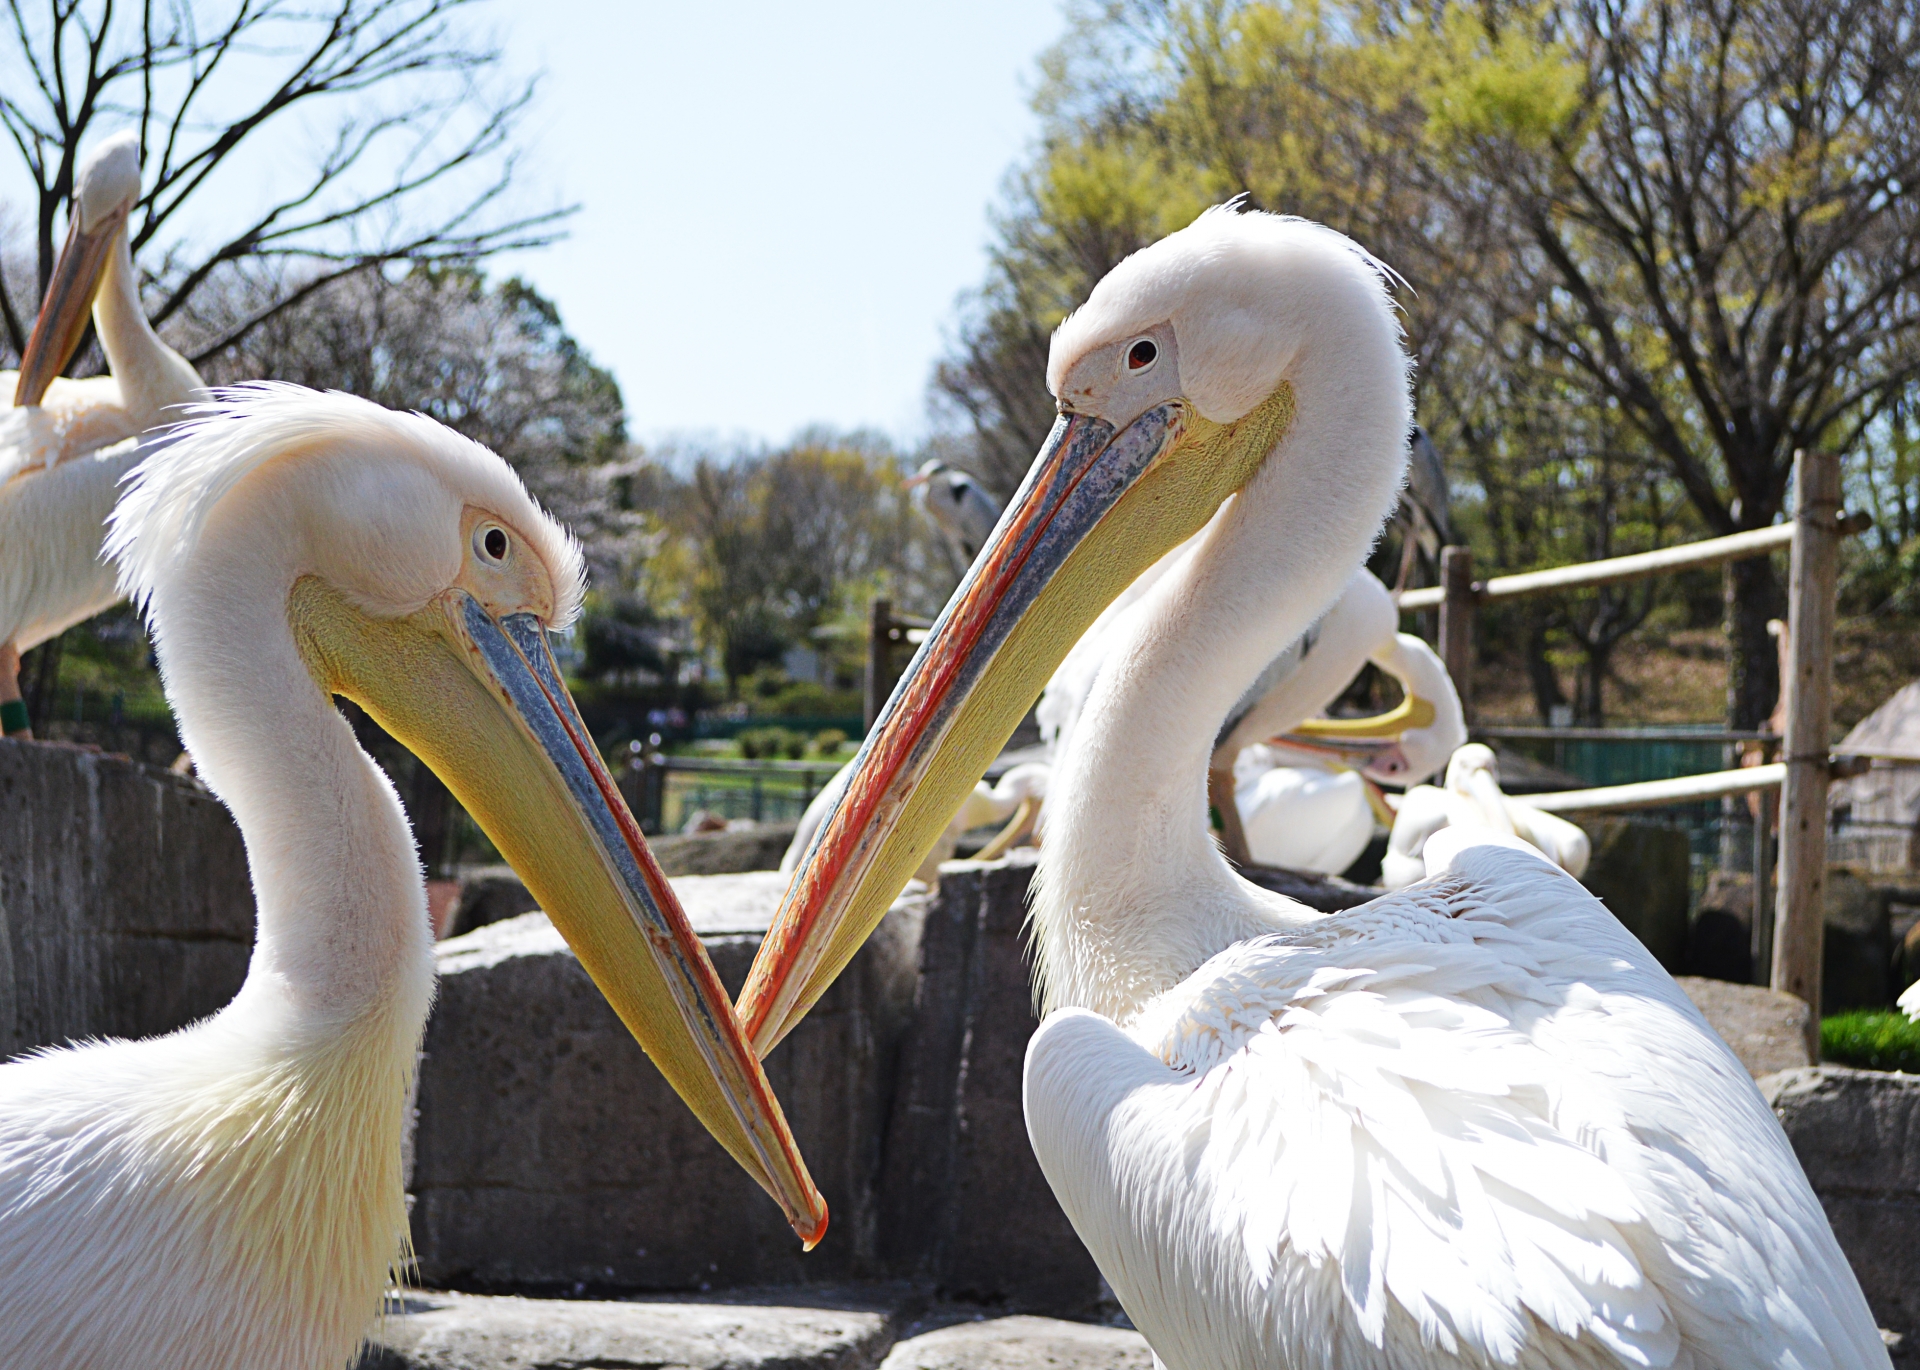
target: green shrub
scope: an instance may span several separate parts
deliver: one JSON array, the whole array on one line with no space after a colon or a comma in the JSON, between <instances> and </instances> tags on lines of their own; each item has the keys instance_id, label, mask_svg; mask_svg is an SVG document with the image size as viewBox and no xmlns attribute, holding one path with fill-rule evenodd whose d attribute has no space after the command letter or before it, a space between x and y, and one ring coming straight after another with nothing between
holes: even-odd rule
<instances>
[{"instance_id":1,"label":"green shrub","mask_svg":"<svg viewBox=\"0 0 1920 1370\"><path fill-rule=\"evenodd\" d=\"M1821 1025L1821 1048L1823 1060L1832 1063L1877 1070L1920 1073L1920 1025L1909 1021L1903 1013L1887 1010L1855 1010L1825 1018Z\"/></svg>"},{"instance_id":2,"label":"green shrub","mask_svg":"<svg viewBox=\"0 0 1920 1370\"><path fill-rule=\"evenodd\" d=\"M835 756L848 740L847 734L839 729L825 729L813 735L810 752L816 757L829 758Z\"/></svg>"},{"instance_id":3,"label":"green shrub","mask_svg":"<svg viewBox=\"0 0 1920 1370\"><path fill-rule=\"evenodd\" d=\"M737 738L740 754L744 759L801 759L807 745L807 736L777 725L741 731Z\"/></svg>"}]
</instances>

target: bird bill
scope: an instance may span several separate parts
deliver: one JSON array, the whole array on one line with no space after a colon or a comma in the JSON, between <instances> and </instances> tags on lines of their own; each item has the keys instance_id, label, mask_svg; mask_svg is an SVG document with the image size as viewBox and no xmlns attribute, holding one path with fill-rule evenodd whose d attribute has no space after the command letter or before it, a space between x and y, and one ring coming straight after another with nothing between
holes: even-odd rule
<instances>
[{"instance_id":1,"label":"bird bill","mask_svg":"<svg viewBox=\"0 0 1920 1370\"><path fill-rule=\"evenodd\" d=\"M739 1005L741 1022L762 1057L795 1026L871 933L1067 653L1101 611L1146 568L1205 525L1226 498L1245 485L1291 423L1292 388L1283 383L1268 399L1234 424L1213 424L1179 400L1157 405L1119 428L1095 416L1062 412L1015 498L912 661L861 748L849 784L808 848L751 971Z\"/></svg>"},{"instance_id":2,"label":"bird bill","mask_svg":"<svg viewBox=\"0 0 1920 1370\"><path fill-rule=\"evenodd\" d=\"M77 206L72 212L69 231L18 371L13 402L16 407L38 405L53 381L60 375L81 343L90 317L92 303L117 230L126 219L126 207L117 208L90 232L81 228L82 217Z\"/></svg>"},{"instance_id":3,"label":"bird bill","mask_svg":"<svg viewBox=\"0 0 1920 1370\"><path fill-rule=\"evenodd\" d=\"M542 621L532 613L492 614L462 587L453 587L404 619L374 619L316 577L295 585L288 609L304 658L324 688L353 700L440 776L516 871L644 1050L712 1134L774 1199L809 1249L824 1235L828 1213L710 960L611 779L554 665Z\"/></svg>"}]
</instances>

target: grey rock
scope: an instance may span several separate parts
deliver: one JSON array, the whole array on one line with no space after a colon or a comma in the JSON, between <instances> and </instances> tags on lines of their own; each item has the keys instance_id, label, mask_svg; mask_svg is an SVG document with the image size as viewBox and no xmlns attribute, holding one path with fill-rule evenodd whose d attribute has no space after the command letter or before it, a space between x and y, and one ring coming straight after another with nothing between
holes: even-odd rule
<instances>
[{"instance_id":1,"label":"grey rock","mask_svg":"<svg viewBox=\"0 0 1920 1370\"><path fill-rule=\"evenodd\" d=\"M893 1337L894 1312L887 1303L865 1300L842 1301L798 1289L747 1301L555 1300L411 1292L393 1299L355 1370L593 1370L597 1367L646 1367L650 1370L867 1370L878 1362Z\"/></svg>"},{"instance_id":2,"label":"grey rock","mask_svg":"<svg viewBox=\"0 0 1920 1370\"><path fill-rule=\"evenodd\" d=\"M448 924L448 937L458 936L538 909L538 903L509 865L494 865L464 869L460 872L458 896L454 913Z\"/></svg>"},{"instance_id":3,"label":"grey rock","mask_svg":"<svg viewBox=\"0 0 1920 1370\"><path fill-rule=\"evenodd\" d=\"M1137 1331L1031 1316L1010 1316L951 1325L898 1343L881 1364L883 1370L1153 1370L1153 1355L1144 1338Z\"/></svg>"},{"instance_id":4,"label":"grey rock","mask_svg":"<svg viewBox=\"0 0 1920 1370\"><path fill-rule=\"evenodd\" d=\"M1091 1312L1101 1296L1098 1271L1051 1192L1028 1143L1021 1103L1025 1047L1037 1027L1023 930L1035 852L1020 848L998 863L950 862L943 866L938 896L927 909L920 945L912 1023L904 1045L898 1093L889 1128L879 1195L879 1258L889 1277L930 1279L946 1297L1016 1309L1076 1314Z\"/></svg>"},{"instance_id":5,"label":"grey rock","mask_svg":"<svg viewBox=\"0 0 1920 1370\"><path fill-rule=\"evenodd\" d=\"M1796 996L1764 987L1682 975L1675 980L1755 1079L1779 1071L1811 1065L1806 1034L1811 1013L1807 1004Z\"/></svg>"},{"instance_id":6,"label":"grey rock","mask_svg":"<svg viewBox=\"0 0 1920 1370\"><path fill-rule=\"evenodd\" d=\"M1823 1066L1784 1071L1758 1082L1783 1126L1881 1326L1911 1337L1920 1330L1920 1231L1920 1076Z\"/></svg>"},{"instance_id":7,"label":"grey rock","mask_svg":"<svg viewBox=\"0 0 1920 1370\"><path fill-rule=\"evenodd\" d=\"M1690 882L1690 848L1685 831L1619 818L1603 818L1583 823L1592 845L1591 861L1582 881L1670 973L1683 970L1687 947Z\"/></svg>"},{"instance_id":8,"label":"grey rock","mask_svg":"<svg viewBox=\"0 0 1920 1370\"><path fill-rule=\"evenodd\" d=\"M874 1183L917 961L922 901L903 899L807 1019L768 1061L768 1073L833 1216L825 1242L805 1256L774 1205L705 1131L645 1057L542 914L524 915L439 944L440 989L424 1043L414 1147L412 1230L422 1280L429 1285L486 1291L539 1288L685 1289L839 1279L872 1269L877 1225ZM673 883L729 991L737 994L784 886L784 876L761 874L677 878Z\"/></svg>"},{"instance_id":9,"label":"grey rock","mask_svg":"<svg viewBox=\"0 0 1920 1370\"><path fill-rule=\"evenodd\" d=\"M776 870L797 829L797 822L756 824L750 828L711 833L668 835L648 839L651 850L668 876L722 874Z\"/></svg>"},{"instance_id":10,"label":"grey rock","mask_svg":"<svg viewBox=\"0 0 1920 1370\"><path fill-rule=\"evenodd\" d=\"M243 982L253 939L254 907L243 844L227 810L197 783L167 770L65 744L0 739L0 814L7 815L6 841L0 844L0 1057L87 1036L148 1036L172 1030L221 1008Z\"/></svg>"},{"instance_id":11,"label":"grey rock","mask_svg":"<svg viewBox=\"0 0 1920 1370\"><path fill-rule=\"evenodd\" d=\"M1386 894L1383 889L1354 883L1340 876L1330 876L1266 866L1250 865L1239 869L1245 878L1267 890L1284 895L1320 912L1332 913L1363 904Z\"/></svg>"},{"instance_id":12,"label":"grey rock","mask_svg":"<svg viewBox=\"0 0 1920 1370\"><path fill-rule=\"evenodd\" d=\"M1893 941L1891 934L1888 897L1850 871L1830 868L1825 884L1824 935L1821 993L1821 1014L1886 1007L1892 1004Z\"/></svg>"},{"instance_id":13,"label":"grey rock","mask_svg":"<svg viewBox=\"0 0 1920 1370\"><path fill-rule=\"evenodd\" d=\"M1751 934L1753 880L1750 873L1714 869L1706 888L1690 918L1684 969L1690 975L1744 984L1753 982Z\"/></svg>"}]
</instances>

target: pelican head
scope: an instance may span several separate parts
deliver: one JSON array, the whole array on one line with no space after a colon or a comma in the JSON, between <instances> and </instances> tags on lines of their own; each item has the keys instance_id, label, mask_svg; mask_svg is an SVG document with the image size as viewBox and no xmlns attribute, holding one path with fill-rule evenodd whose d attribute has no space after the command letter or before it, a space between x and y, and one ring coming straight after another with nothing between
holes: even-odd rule
<instances>
[{"instance_id":1,"label":"pelican head","mask_svg":"<svg viewBox=\"0 0 1920 1370\"><path fill-rule=\"evenodd\" d=\"M245 832L277 832L283 848L302 849L284 830L300 806L265 759L301 748L320 754L342 722L327 704L332 695L352 699L441 778L520 875L636 1039L711 1132L772 1195L809 1245L823 1233L827 1216L763 1074L741 1035L722 985L614 785L557 671L546 636L574 620L584 591L581 553L497 455L425 418L284 385L229 389L157 444L115 511L107 550L119 560L123 590L147 608L164 677L202 776L234 811ZM301 936L293 924L326 916L312 907L277 908L262 894L262 945L284 947L285 966L255 966L246 995L265 969L324 1000L327 1014L351 1013L376 988L345 979L332 963L350 938ZM257 707L263 696L292 701L276 712ZM316 878L287 869L283 885Z\"/></svg>"},{"instance_id":2,"label":"pelican head","mask_svg":"<svg viewBox=\"0 0 1920 1370\"><path fill-rule=\"evenodd\" d=\"M1406 364L1381 267L1342 236L1303 221L1221 208L1128 259L1102 280L1053 337L1047 376L1060 416L1020 489L868 735L846 793L814 838L739 1001L743 1024L763 1055L788 1031L849 960L1075 641L1136 576L1207 523L1228 499L1262 485L1273 499L1300 501L1317 488L1339 491L1298 548L1303 628L1338 591L1395 501L1404 466ZM1294 444L1296 375L1308 375L1331 400L1316 432L1350 420L1338 397L1400 393L1399 411L1364 425L1370 450L1348 462L1339 443ZM1376 453L1374 429L1391 439Z\"/></svg>"},{"instance_id":3,"label":"pelican head","mask_svg":"<svg viewBox=\"0 0 1920 1370\"><path fill-rule=\"evenodd\" d=\"M1395 677L1403 689L1403 700L1390 711L1369 718L1305 719L1274 742L1286 748L1329 756L1357 770L1376 783L1412 786L1438 772L1468 737L1462 704L1442 661L1423 640L1408 634L1398 633L1370 655L1375 663Z\"/></svg>"},{"instance_id":4,"label":"pelican head","mask_svg":"<svg viewBox=\"0 0 1920 1370\"><path fill-rule=\"evenodd\" d=\"M128 131L101 142L84 158L77 172L68 234L22 360L15 390L14 406L38 405L80 345L92 310L98 314L101 339L113 371L130 398L147 398L152 409L183 401L202 385L190 364L159 342L140 311L127 236L127 220L141 195L141 166L138 134ZM119 295L110 301L102 286L119 265ZM128 318L110 317L101 311L122 310ZM158 416L141 415L150 422Z\"/></svg>"}]
</instances>

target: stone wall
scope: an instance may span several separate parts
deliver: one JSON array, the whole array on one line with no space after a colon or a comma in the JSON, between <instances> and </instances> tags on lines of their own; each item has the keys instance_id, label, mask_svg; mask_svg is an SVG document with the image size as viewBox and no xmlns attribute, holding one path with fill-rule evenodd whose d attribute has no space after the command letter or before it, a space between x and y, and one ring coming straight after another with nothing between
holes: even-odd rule
<instances>
[{"instance_id":1,"label":"stone wall","mask_svg":"<svg viewBox=\"0 0 1920 1370\"><path fill-rule=\"evenodd\" d=\"M1783 1071L1759 1083L1778 1116L1881 1325L1913 1339L1920 1334L1920 1076L1822 1066Z\"/></svg>"},{"instance_id":2,"label":"stone wall","mask_svg":"<svg viewBox=\"0 0 1920 1370\"><path fill-rule=\"evenodd\" d=\"M903 900L798 1030L768 1059L768 1073L830 1210L832 1227L822 1247L805 1256L775 1206L711 1138L649 1062L542 914L528 914L439 944L440 991L424 1045L414 1146L413 1229L421 1279L430 1286L476 1289L681 1289L843 1278L871 1271L876 1238L875 1181L916 965L922 902ZM775 871L675 879L674 884L729 991L738 994L786 880Z\"/></svg>"},{"instance_id":3,"label":"stone wall","mask_svg":"<svg viewBox=\"0 0 1920 1370\"><path fill-rule=\"evenodd\" d=\"M192 780L152 766L64 744L0 739L0 813L6 816L5 842L0 842L0 1057L86 1036L144 1036L168 1031L215 1011L231 998L244 979L253 935L254 907L241 837L225 808Z\"/></svg>"},{"instance_id":4,"label":"stone wall","mask_svg":"<svg viewBox=\"0 0 1920 1370\"><path fill-rule=\"evenodd\" d=\"M1098 1302L1099 1275L1053 1197L1031 1153L1020 1105L1025 1045L1035 1026L1022 932L1031 853L1005 863L950 863L935 899L904 898L806 1021L768 1058L768 1071L833 1216L826 1242L803 1256L775 1207L709 1137L648 1062L542 915L528 915L440 944L440 996L426 1035L415 1146L413 1231L423 1283L472 1290L678 1289L854 1279L919 1280L955 1297L1014 1307L1081 1314ZM772 872L673 881L730 991L738 992L786 880Z\"/></svg>"},{"instance_id":5,"label":"stone wall","mask_svg":"<svg viewBox=\"0 0 1920 1370\"><path fill-rule=\"evenodd\" d=\"M1034 851L1018 848L1005 862L948 864L925 916L913 1017L904 1043L899 1088L887 1138L879 1199L884 1270L892 1277L930 1279L947 1297L1073 1314L1089 1312L1101 1297L1098 1271L1054 1197L1032 1153L1021 1108L1025 1045L1037 1027L1023 930Z\"/></svg>"}]
</instances>

